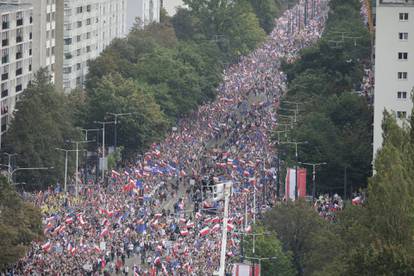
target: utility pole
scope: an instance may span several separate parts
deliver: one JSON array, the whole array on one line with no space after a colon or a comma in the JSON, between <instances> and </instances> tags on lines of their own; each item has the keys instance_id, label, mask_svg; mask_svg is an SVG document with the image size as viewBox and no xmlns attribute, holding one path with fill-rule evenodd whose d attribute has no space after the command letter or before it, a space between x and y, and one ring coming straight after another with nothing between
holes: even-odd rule
<instances>
[{"instance_id":1,"label":"utility pole","mask_svg":"<svg viewBox=\"0 0 414 276\"><path fill-rule=\"evenodd\" d=\"M54 169L54 167L28 167L24 168L17 168L11 171L10 176L11 179L13 179L13 174L18 171L27 170L47 170ZM12 183L13 185L15 184L13 183Z\"/></svg>"},{"instance_id":2,"label":"utility pole","mask_svg":"<svg viewBox=\"0 0 414 276\"><path fill-rule=\"evenodd\" d=\"M301 164L305 165L312 166L313 170L312 177L313 184L312 189L312 195L313 201L315 201L316 195L316 167L319 166L328 164L326 162L316 163L306 163L298 162Z\"/></svg>"},{"instance_id":3,"label":"utility pole","mask_svg":"<svg viewBox=\"0 0 414 276\"><path fill-rule=\"evenodd\" d=\"M58 148L54 148L57 150L65 152L65 165L64 182L64 190L66 195L67 193L67 178L68 162L68 152L73 152L77 150L70 150Z\"/></svg>"},{"instance_id":4,"label":"utility pole","mask_svg":"<svg viewBox=\"0 0 414 276\"><path fill-rule=\"evenodd\" d=\"M309 143L307 141L301 142L297 142L297 141L295 142L281 142L281 144L291 144L295 146L295 200L299 199L298 198L298 162L298 145L305 144Z\"/></svg>"},{"instance_id":5,"label":"utility pole","mask_svg":"<svg viewBox=\"0 0 414 276\"><path fill-rule=\"evenodd\" d=\"M102 126L102 171L101 169L102 176L102 180L104 179L105 169L104 163L105 159L105 126L108 124L113 124L116 122L112 121L105 122L99 121L95 121L94 123L103 125Z\"/></svg>"},{"instance_id":6,"label":"utility pole","mask_svg":"<svg viewBox=\"0 0 414 276\"><path fill-rule=\"evenodd\" d=\"M308 21L308 0L305 0L305 4L303 5L305 5L304 14L304 24L306 28Z\"/></svg>"},{"instance_id":7,"label":"utility pole","mask_svg":"<svg viewBox=\"0 0 414 276\"><path fill-rule=\"evenodd\" d=\"M118 117L127 116L129 116L135 114L135 112L125 113L113 113L107 112L108 115L110 115L114 116L114 147L116 152L117 146L117 131Z\"/></svg>"}]
</instances>

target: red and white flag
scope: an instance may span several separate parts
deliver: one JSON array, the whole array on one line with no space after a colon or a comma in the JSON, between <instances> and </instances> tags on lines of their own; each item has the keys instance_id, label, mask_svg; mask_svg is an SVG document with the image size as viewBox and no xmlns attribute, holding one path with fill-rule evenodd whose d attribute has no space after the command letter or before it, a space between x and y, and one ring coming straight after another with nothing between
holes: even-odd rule
<instances>
[{"instance_id":1,"label":"red and white flag","mask_svg":"<svg viewBox=\"0 0 414 276\"><path fill-rule=\"evenodd\" d=\"M207 227L203 228L200 232L200 235L201 237L206 235L210 233L210 231L209 227Z\"/></svg>"},{"instance_id":2,"label":"red and white flag","mask_svg":"<svg viewBox=\"0 0 414 276\"><path fill-rule=\"evenodd\" d=\"M44 252L49 252L51 249L51 243L49 240L48 242L44 244L41 246L42 250L46 251Z\"/></svg>"},{"instance_id":3,"label":"red and white flag","mask_svg":"<svg viewBox=\"0 0 414 276\"><path fill-rule=\"evenodd\" d=\"M187 230L183 230L181 231L180 232L181 236L188 236L189 235L189 231Z\"/></svg>"}]
</instances>

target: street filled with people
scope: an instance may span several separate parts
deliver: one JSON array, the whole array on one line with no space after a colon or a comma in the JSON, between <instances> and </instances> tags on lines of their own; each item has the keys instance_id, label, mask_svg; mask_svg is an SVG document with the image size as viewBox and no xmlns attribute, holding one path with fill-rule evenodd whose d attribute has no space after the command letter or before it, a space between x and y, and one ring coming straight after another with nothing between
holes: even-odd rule
<instances>
[{"instance_id":1,"label":"street filled with people","mask_svg":"<svg viewBox=\"0 0 414 276\"><path fill-rule=\"evenodd\" d=\"M80 187L78 194L51 190L37 193L31 200L42 209L45 240L33 242L28 254L13 268L16 275L107 275L117 273L143 275L210 275L219 270L223 211L223 202L214 199L215 184L232 181L233 185L230 200L227 247L227 265L240 254L239 245L242 235L251 231L253 220L271 207L276 198L274 160L275 152L270 140L271 131L278 124L277 115L279 98L286 90L286 75L280 71L281 61L293 62L301 49L315 43L322 34L327 14L327 1L320 0L308 8L313 11L305 23L303 17L304 1L287 11L277 20L275 29L259 48L223 72L223 83L219 86L217 99L213 102L202 106L180 122L162 143L152 145L150 150L143 156L109 172L106 179ZM325 209L342 208L340 201L330 203L320 202L317 208L322 213Z\"/></svg>"}]
</instances>

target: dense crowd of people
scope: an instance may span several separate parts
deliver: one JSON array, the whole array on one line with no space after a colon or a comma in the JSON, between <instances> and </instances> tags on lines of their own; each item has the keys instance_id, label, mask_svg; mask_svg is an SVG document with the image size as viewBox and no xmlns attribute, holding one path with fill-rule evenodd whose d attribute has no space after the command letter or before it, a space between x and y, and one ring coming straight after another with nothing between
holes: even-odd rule
<instances>
[{"instance_id":1,"label":"dense crowd of people","mask_svg":"<svg viewBox=\"0 0 414 276\"><path fill-rule=\"evenodd\" d=\"M81 188L79 194L66 194L53 190L38 193L32 200L42 209L45 240L34 242L29 252L14 268L14 273L20 275L97 275L115 273L146 275L211 275L219 269L223 202L211 200L210 185L232 180L233 186L229 212L227 255L228 260L239 255L239 242L242 234L250 231L253 218L271 206L274 199L275 171L272 167L274 152L270 142L270 133L277 123L278 100L286 87L286 77L280 70L281 60L294 61L300 49L314 43L321 35L327 14L326 0L314 1L315 6L306 26L299 14L303 13L304 1L284 13L276 22L276 27L265 42L255 51L224 71L223 82L219 87L217 101L202 106L186 119L181 120L178 126L162 143L154 144L145 156L111 172L106 182L95 183Z\"/></svg>"}]
</instances>

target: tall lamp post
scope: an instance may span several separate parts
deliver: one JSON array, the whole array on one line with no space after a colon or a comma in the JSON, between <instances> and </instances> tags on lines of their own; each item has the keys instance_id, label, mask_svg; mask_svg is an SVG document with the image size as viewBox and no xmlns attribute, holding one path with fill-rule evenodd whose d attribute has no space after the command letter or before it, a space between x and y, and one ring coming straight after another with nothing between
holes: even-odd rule
<instances>
[{"instance_id":1,"label":"tall lamp post","mask_svg":"<svg viewBox=\"0 0 414 276\"><path fill-rule=\"evenodd\" d=\"M68 160L68 152L74 152L77 150L70 150L58 148L54 148L57 150L65 152L65 165L64 182L64 189L66 195L67 193L67 176Z\"/></svg>"},{"instance_id":2,"label":"tall lamp post","mask_svg":"<svg viewBox=\"0 0 414 276\"><path fill-rule=\"evenodd\" d=\"M114 116L115 121L114 122L114 128L115 126L114 133L114 145L115 151L117 148L117 131L118 117L127 116L129 116L135 114L134 112L126 113L115 113L107 112L108 115Z\"/></svg>"},{"instance_id":3,"label":"tall lamp post","mask_svg":"<svg viewBox=\"0 0 414 276\"><path fill-rule=\"evenodd\" d=\"M85 144L90 142L94 142L96 140L91 140L89 141L71 141L72 144L73 142L76 146L76 158L75 179L75 195L77 196L79 191L78 187L79 183L79 144Z\"/></svg>"},{"instance_id":4,"label":"tall lamp post","mask_svg":"<svg viewBox=\"0 0 414 276\"><path fill-rule=\"evenodd\" d=\"M313 184L312 189L312 197L314 201L316 197L316 167L319 166L325 165L327 164L326 162L316 163L306 163L298 162L301 164L305 165L312 166L313 170L312 175L312 180Z\"/></svg>"},{"instance_id":5,"label":"tall lamp post","mask_svg":"<svg viewBox=\"0 0 414 276\"><path fill-rule=\"evenodd\" d=\"M103 122L101 121L94 121L94 123L103 125L102 126L102 171L101 169L102 175L102 180L104 179L105 169L104 163L105 157L105 126L108 124L113 124L116 122L114 121Z\"/></svg>"},{"instance_id":6,"label":"tall lamp post","mask_svg":"<svg viewBox=\"0 0 414 276\"><path fill-rule=\"evenodd\" d=\"M81 131L85 132L85 141L88 141L88 133L91 132L96 132L96 143L97 149L98 152L98 147L99 133L102 129L84 129L80 128ZM97 181L98 177L99 158L99 155L97 151L96 169L96 177L95 181ZM85 177L84 182L87 183L87 174L85 174ZM87 162L85 162L85 173L87 170ZM87 160L87 151L85 154L85 160Z\"/></svg>"},{"instance_id":7,"label":"tall lamp post","mask_svg":"<svg viewBox=\"0 0 414 276\"><path fill-rule=\"evenodd\" d=\"M55 168L53 167L26 167L22 168L17 168L11 171L10 176L10 177L13 181L13 174L18 171L29 170L50 170Z\"/></svg>"},{"instance_id":8,"label":"tall lamp post","mask_svg":"<svg viewBox=\"0 0 414 276\"><path fill-rule=\"evenodd\" d=\"M7 155L8 159L8 166L9 182L11 181L10 176L10 175L12 168L11 163L11 159L12 157L17 155L17 153L12 154L5 152L4 151L3 155Z\"/></svg>"},{"instance_id":9,"label":"tall lamp post","mask_svg":"<svg viewBox=\"0 0 414 276\"><path fill-rule=\"evenodd\" d=\"M301 142L294 141L296 142L294 142L291 141L287 142L282 142L279 144L287 144L294 145L295 147L295 200L299 199L298 198L298 162L298 145L306 144L308 143L307 141Z\"/></svg>"}]
</instances>

